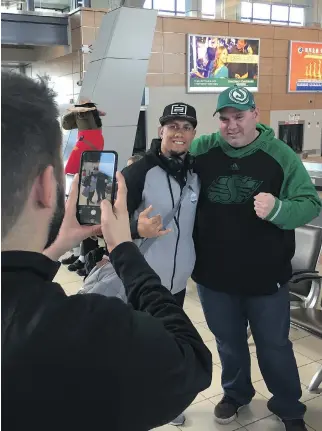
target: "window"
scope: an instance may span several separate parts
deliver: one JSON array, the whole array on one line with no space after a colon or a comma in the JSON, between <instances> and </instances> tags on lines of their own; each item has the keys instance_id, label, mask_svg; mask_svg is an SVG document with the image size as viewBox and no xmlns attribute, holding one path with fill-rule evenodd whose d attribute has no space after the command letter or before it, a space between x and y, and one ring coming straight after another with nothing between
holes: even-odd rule
<instances>
[{"instance_id":1,"label":"window","mask_svg":"<svg viewBox=\"0 0 322 431\"><path fill-rule=\"evenodd\" d=\"M175 11L175 0L153 0L153 9L168 11Z\"/></svg>"},{"instance_id":2,"label":"window","mask_svg":"<svg viewBox=\"0 0 322 431\"><path fill-rule=\"evenodd\" d=\"M262 21L270 22L271 8L269 4L259 3L253 3L253 15L252 13L253 22L256 20L261 22Z\"/></svg>"},{"instance_id":3,"label":"window","mask_svg":"<svg viewBox=\"0 0 322 431\"><path fill-rule=\"evenodd\" d=\"M290 10L289 17L290 25L304 26L304 8L298 7L292 7L291 5Z\"/></svg>"},{"instance_id":4,"label":"window","mask_svg":"<svg viewBox=\"0 0 322 431\"><path fill-rule=\"evenodd\" d=\"M183 12L185 15L185 2L186 4L185 0L177 0L177 4L176 9L178 12Z\"/></svg>"},{"instance_id":5,"label":"window","mask_svg":"<svg viewBox=\"0 0 322 431\"><path fill-rule=\"evenodd\" d=\"M244 19L250 19L252 16L252 3L246 2L241 2L241 17L244 17Z\"/></svg>"},{"instance_id":6,"label":"window","mask_svg":"<svg viewBox=\"0 0 322 431\"><path fill-rule=\"evenodd\" d=\"M207 18L208 17L214 18L215 16L216 2L213 0L202 0L202 11L201 9L202 16Z\"/></svg>"},{"instance_id":7,"label":"window","mask_svg":"<svg viewBox=\"0 0 322 431\"><path fill-rule=\"evenodd\" d=\"M143 6L144 8L148 9L152 9L152 0L145 0L145 2Z\"/></svg>"},{"instance_id":8,"label":"window","mask_svg":"<svg viewBox=\"0 0 322 431\"><path fill-rule=\"evenodd\" d=\"M145 0L144 6L143 7L147 9L157 9L160 15L169 16L185 16L185 0Z\"/></svg>"},{"instance_id":9,"label":"window","mask_svg":"<svg viewBox=\"0 0 322 431\"><path fill-rule=\"evenodd\" d=\"M260 24L291 25L304 26L304 7L289 6L276 4L261 3L241 1L241 21L245 22L262 23Z\"/></svg>"},{"instance_id":10,"label":"window","mask_svg":"<svg viewBox=\"0 0 322 431\"><path fill-rule=\"evenodd\" d=\"M289 12L290 8L287 6L276 5L272 5L272 13L271 17L273 25L274 24L282 24L284 25L289 22Z\"/></svg>"}]
</instances>

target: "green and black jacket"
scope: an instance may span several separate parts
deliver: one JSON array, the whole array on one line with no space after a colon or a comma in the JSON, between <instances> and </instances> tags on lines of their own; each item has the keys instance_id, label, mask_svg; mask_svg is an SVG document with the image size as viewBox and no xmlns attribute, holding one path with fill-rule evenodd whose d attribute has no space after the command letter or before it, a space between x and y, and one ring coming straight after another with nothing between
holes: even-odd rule
<instances>
[{"instance_id":1,"label":"green and black jacket","mask_svg":"<svg viewBox=\"0 0 322 431\"><path fill-rule=\"evenodd\" d=\"M299 157L283 142L275 138L273 129L258 123L259 137L246 147L236 149L232 147L217 133L202 136L192 142L191 153L196 156L196 170L201 180L201 190L195 228L195 242L197 258L193 278L196 282L214 290L235 293L254 295L272 294L290 279L292 271L291 262L295 249L295 240L294 229L309 222L320 213L321 203L314 186ZM261 192L270 193L276 197L275 206L264 221L256 215L254 208L254 197Z\"/></svg>"}]
</instances>

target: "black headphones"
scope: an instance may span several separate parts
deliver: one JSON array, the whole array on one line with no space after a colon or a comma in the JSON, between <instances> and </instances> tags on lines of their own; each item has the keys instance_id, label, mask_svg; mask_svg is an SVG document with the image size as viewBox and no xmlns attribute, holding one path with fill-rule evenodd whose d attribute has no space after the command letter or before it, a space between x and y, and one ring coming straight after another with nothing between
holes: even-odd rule
<instances>
[{"instance_id":1,"label":"black headphones","mask_svg":"<svg viewBox=\"0 0 322 431\"><path fill-rule=\"evenodd\" d=\"M172 155L171 157L167 157L165 156L160 152L159 156L166 165L167 165L171 172L176 173L182 169L184 168L188 171L193 169L194 161L195 160L193 156L189 153L186 154L185 158L179 157L181 156Z\"/></svg>"}]
</instances>

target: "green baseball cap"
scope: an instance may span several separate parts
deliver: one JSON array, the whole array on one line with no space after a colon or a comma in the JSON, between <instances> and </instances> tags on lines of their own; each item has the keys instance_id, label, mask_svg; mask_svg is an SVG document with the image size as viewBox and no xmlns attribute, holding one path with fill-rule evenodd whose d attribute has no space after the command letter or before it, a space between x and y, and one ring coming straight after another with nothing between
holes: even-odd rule
<instances>
[{"instance_id":1,"label":"green baseball cap","mask_svg":"<svg viewBox=\"0 0 322 431\"><path fill-rule=\"evenodd\" d=\"M218 100L216 111L214 115L218 112L224 108L234 108L241 111L246 111L250 109L255 108L256 106L253 94L245 87L240 87L236 85L226 89L219 95Z\"/></svg>"}]
</instances>

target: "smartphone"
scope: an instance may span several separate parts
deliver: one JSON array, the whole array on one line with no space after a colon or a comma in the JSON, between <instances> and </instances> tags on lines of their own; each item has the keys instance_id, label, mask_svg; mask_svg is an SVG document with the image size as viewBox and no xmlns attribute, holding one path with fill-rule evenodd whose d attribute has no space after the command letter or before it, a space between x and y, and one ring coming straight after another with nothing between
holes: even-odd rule
<instances>
[{"instance_id":1,"label":"smartphone","mask_svg":"<svg viewBox=\"0 0 322 431\"><path fill-rule=\"evenodd\" d=\"M108 199L113 205L116 191L116 175L118 159L118 154L114 151L87 151L82 154L79 177L79 186L76 215L79 223L83 225L95 225L101 223L101 212L100 205L102 200Z\"/></svg>"}]
</instances>

